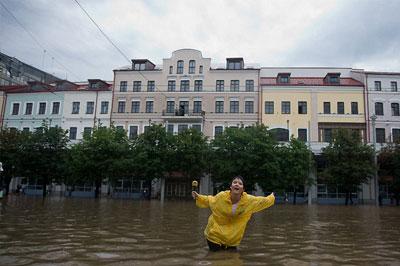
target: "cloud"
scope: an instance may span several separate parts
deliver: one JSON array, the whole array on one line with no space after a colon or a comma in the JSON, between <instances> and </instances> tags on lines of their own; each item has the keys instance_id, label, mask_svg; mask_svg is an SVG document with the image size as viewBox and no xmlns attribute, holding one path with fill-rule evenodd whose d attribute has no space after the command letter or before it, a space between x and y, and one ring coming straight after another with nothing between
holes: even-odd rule
<instances>
[{"instance_id":1,"label":"cloud","mask_svg":"<svg viewBox=\"0 0 400 266\"><path fill-rule=\"evenodd\" d=\"M307 65L330 66L354 66L371 69L377 68L399 70L400 64L398 57L399 51L399 17L396 13L400 8L400 1L379 1L289 0L271 1L207 0L202 1L184 0L159 1L153 0L126 0L112 1L78 0L97 23L128 58L147 58L160 65L163 58L170 57L173 51L183 48L193 48L202 51L203 56L212 58L212 63L224 63L226 57L241 56L248 63L258 63L263 66L292 66ZM112 70L129 63L102 35L74 1L51 1L47 0L21 1L6 0L2 2L39 41L46 49L46 54L5 10L0 7L0 51L41 69L75 81L96 78L112 80L113 76ZM57 63L61 62L68 70Z\"/></svg>"}]
</instances>

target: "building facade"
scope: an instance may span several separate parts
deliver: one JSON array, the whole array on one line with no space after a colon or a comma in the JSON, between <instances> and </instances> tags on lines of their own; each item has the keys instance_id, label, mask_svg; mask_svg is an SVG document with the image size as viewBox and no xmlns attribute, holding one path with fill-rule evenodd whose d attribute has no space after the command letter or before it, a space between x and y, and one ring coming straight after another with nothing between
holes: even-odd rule
<instances>
[{"instance_id":1,"label":"building facade","mask_svg":"<svg viewBox=\"0 0 400 266\"><path fill-rule=\"evenodd\" d=\"M331 141L334 130L340 128L348 128L359 131L362 138L366 141L367 137L365 118L364 91L364 84L353 77L352 69L344 68L262 68L260 72L260 84L262 92L261 102L262 110L261 122L276 132L279 141L288 141L291 136L309 142L314 153L320 153L321 149Z\"/></svg>"},{"instance_id":2,"label":"building facade","mask_svg":"<svg viewBox=\"0 0 400 266\"><path fill-rule=\"evenodd\" d=\"M45 123L50 126L58 126L68 131L69 137L72 142L82 139L84 132L91 132L93 128L96 124L106 126L110 126L110 109L112 94L111 90L112 85L100 80L90 80L85 83L78 84L67 81L59 81L54 84L50 85L38 82L28 82L28 85L10 86L2 87L5 94L5 103L3 125L4 127L15 128L19 130L32 131L36 128L41 126Z\"/></svg>"},{"instance_id":3,"label":"building facade","mask_svg":"<svg viewBox=\"0 0 400 266\"><path fill-rule=\"evenodd\" d=\"M144 132L147 126L153 123L164 125L169 132L177 133L189 128L195 128L203 132L207 136L211 138L220 133L227 127L234 127L254 125L259 121L258 106L258 83L259 69L246 67L242 58L227 58L226 67L214 69L211 65L211 59L203 57L200 51L189 49L183 49L173 52L171 58L163 59L163 64L157 68L153 63L146 59L132 59L132 67L114 70L113 107L111 117L112 121L116 126L123 127L131 137Z\"/></svg>"}]
</instances>

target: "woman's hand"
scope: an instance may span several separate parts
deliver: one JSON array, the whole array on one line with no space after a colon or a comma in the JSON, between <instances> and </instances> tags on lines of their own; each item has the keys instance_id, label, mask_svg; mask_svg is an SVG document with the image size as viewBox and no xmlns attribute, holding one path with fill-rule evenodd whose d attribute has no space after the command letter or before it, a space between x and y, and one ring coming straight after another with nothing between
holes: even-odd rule
<instances>
[{"instance_id":1,"label":"woman's hand","mask_svg":"<svg viewBox=\"0 0 400 266\"><path fill-rule=\"evenodd\" d=\"M196 191L192 191L192 195L193 199L196 199L199 195Z\"/></svg>"}]
</instances>

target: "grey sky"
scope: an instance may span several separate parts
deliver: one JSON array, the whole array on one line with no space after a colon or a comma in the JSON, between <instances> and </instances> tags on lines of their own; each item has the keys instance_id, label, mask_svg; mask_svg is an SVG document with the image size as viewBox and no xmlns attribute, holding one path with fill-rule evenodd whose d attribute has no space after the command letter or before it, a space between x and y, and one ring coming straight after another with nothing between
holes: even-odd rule
<instances>
[{"instance_id":1,"label":"grey sky","mask_svg":"<svg viewBox=\"0 0 400 266\"><path fill-rule=\"evenodd\" d=\"M330 66L363 68L367 70L392 71L400 72L400 1L394 0L377 1L329 0L270 0L266 1L212 0L195 1L191 0L171 0L167 1L147 0L78 0L91 16L128 58L147 58L157 64L161 63L163 58L170 57L172 51L182 48L192 48L200 50L205 57L211 57L213 63L224 63L226 57L240 56L244 58L246 63L257 63L262 66ZM114 69L128 64L127 60L106 40L73 0L0 0L0 1L39 42L42 47L38 45L2 6L0 6L0 51L41 69L73 81L97 78L112 80Z\"/></svg>"}]
</instances>

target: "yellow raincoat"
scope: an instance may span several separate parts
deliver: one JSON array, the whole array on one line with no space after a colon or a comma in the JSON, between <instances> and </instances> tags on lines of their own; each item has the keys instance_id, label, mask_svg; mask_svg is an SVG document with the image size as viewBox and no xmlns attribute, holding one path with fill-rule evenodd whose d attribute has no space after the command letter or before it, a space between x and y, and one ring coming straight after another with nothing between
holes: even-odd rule
<instances>
[{"instance_id":1,"label":"yellow raincoat","mask_svg":"<svg viewBox=\"0 0 400 266\"><path fill-rule=\"evenodd\" d=\"M212 213L209 218L207 226L204 232L206 238L210 241L219 244L229 246L238 246L242 240L247 223L253 213L260 211L273 205L275 200L275 196L271 195L265 197L261 197L250 195L245 192L242 195L234 214L232 214L232 203L230 197L230 191L223 191L214 196L199 195L196 199L196 205L201 208L210 208Z\"/></svg>"}]
</instances>

